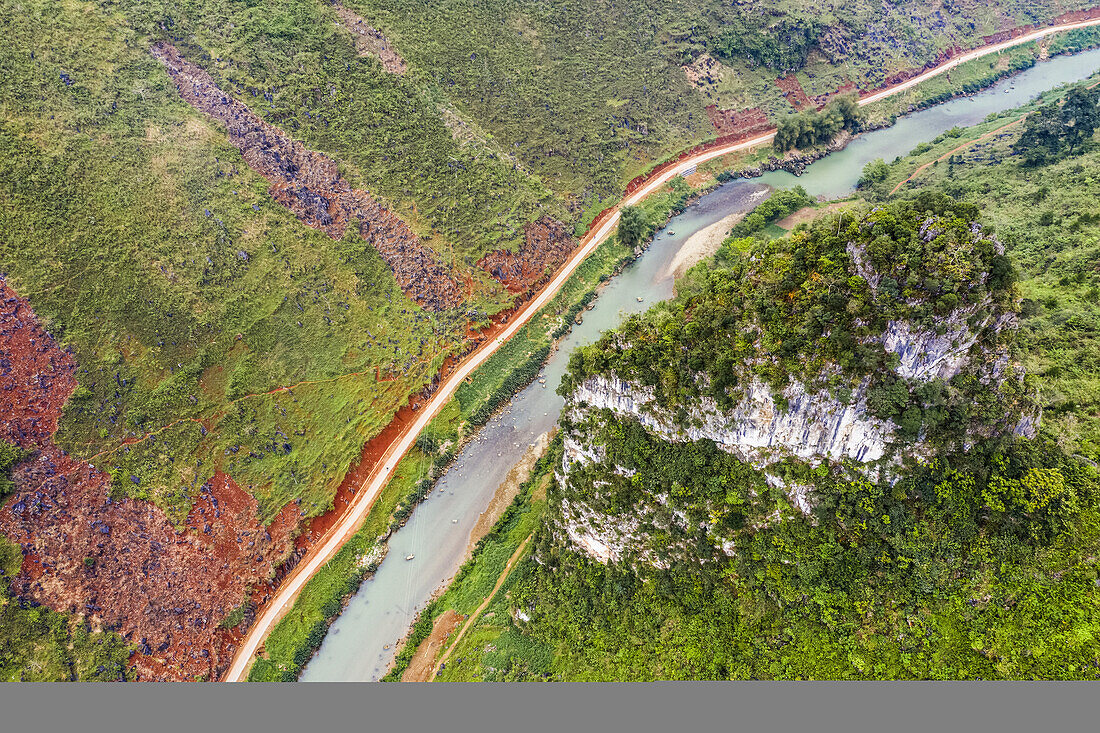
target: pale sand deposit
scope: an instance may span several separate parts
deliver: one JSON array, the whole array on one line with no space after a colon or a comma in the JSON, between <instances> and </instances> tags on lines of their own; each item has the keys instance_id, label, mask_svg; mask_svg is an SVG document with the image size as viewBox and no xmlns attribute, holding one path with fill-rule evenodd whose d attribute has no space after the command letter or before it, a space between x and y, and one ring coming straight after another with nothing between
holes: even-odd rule
<instances>
[{"instance_id":1,"label":"pale sand deposit","mask_svg":"<svg viewBox=\"0 0 1100 733\"><path fill-rule=\"evenodd\" d=\"M776 222L777 226L788 231L792 230L799 224L804 223L808 224L817 218L841 210L852 207L855 202L849 201L831 203L824 206L816 207L805 207Z\"/></svg>"},{"instance_id":2,"label":"pale sand deposit","mask_svg":"<svg viewBox=\"0 0 1100 733\"><path fill-rule=\"evenodd\" d=\"M686 271L699 262L715 254L732 227L744 216L746 212L739 212L728 216L713 224L698 231L686 240L669 265L667 272L679 279Z\"/></svg>"}]
</instances>

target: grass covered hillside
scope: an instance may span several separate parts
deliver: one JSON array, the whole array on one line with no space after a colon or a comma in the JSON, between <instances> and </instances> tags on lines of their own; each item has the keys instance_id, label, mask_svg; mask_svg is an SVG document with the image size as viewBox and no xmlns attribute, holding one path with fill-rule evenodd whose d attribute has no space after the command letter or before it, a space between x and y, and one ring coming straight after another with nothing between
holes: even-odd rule
<instances>
[{"instance_id":1,"label":"grass covered hillside","mask_svg":"<svg viewBox=\"0 0 1100 733\"><path fill-rule=\"evenodd\" d=\"M953 45L969 48L996 31L1054 17L1088 3L954 3L948 10L939 3L916 2L898 6L867 3L815 3L798 0L767 0L746 5L717 2L661 2L646 0L547 3L528 0L491 0L487 2L404 0L349 0L344 4L382 29L409 63L410 72L475 121L507 153L554 188L584 195L607 195L662 157L715 134L706 107L734 110L761 108L774 119L792 112L798 99L776 84L776 78L793 71L811 95L831 94L850 83L866 89L880 86L894 73L922 66Z\"/></svg>"},{"instance_id":2,"label":"grass covered hillside","mask_svg":"<svg viewBox=\"0 0 1100 733\"><path fill-rule=\"evenodd\" d=\"M376 254L349 235L335 241L305 226L267 196L267 183L247 166L215 121L184 103L148 47L166 39L257 115L313 149L333 157L349 183L381 197L459 279L472 280L467 306L495 311L508 297L474 262L491 249L521 247L525 225L544 214L569 218L557 194L615 189L618 173L629 168L620 143L646 127L644 160L708 135L702 108L663 45L683 8L569 6L562 14L525 6L473 9L347 6L394 35L390 42L408 63L406 74L387 73L378 59L360 52L338 9L325 3L224 3L25 3L4 8L3 90L4 274L60 339L75 350L82 378L58 432L62 446L121 475L118 492L152 499L180 520L198 486L219 466L258 496L267 519L288 501L302 499L306 516L321 510L358 448L461 345L463 313L425 314L402 296ZM698 32L710 39L731 18L729 9L702 14ZM447 125L453 122L492 132L493 140L469 142ZM282 399L264 393L294 384L299 386ZM123 447L123 442L152 433L156 438ZM532 139L561 149L531 149ZM542 83L551 74L563 87Z\"/></svg>"},{"instance_id":3,"label":"grass covered hillside","mask_svg":"<svg viewBox=\"0 0 1100 733\"><path fill-rule=\"evenodd\" d=\"M1020 377L1013 364L1026 355L1026 322L1013 337L1022 292L978 205L930 194L826 217L782 240L731 240L716 263L692 270L675 301L623 326L575 357L565 389L570 395L543 522L532 536L533 555L513 572L494 608L510 611L512 620L479 623L485 630L451 655L460 660L441 679L886 679L1097 678L1100 674L1100 609L1096 595L1100 481L1095 465L1017 418L1034 414L1033 392L1044 380ZM968 317L974 339L960 339L949 313L966 312L968 303L985 303L992 319ZM783 432L800 415L814 418L816 408L840 422L822 438L810 424ZM879 431L887 436L883 454L849 448L872 446ZM763 392L745 388L753 375L767 386ZM770 429L768 441L752 437L760 424ZM893 339L903 322L910 325L906 341ZM855 342L834 350L831 338Z\"/></svg>"},{"instance_id":4,"label":"grass covered hillside","mask_svg":"<svg viewBox=\"0 0 1100 733\"><path fill-rule=\"evenodd\" d=\"M7 7L0 18L6 35L19 41L0 50L5 119L0 130L3 270L9 286L28 300L53 334L76 353L79 386L67 406L57 439L65 449L119 474L118 492L153 500L180 521L199 487L219 467L256 492L268 520L287 502L301 497L306 515L325 509L335 485L368 436L378 431L409 393L430 379L466 322L459 313L424 313L403 295L379 255L350 236L337 241L304 225L267 195L268 184L245 164L217 126L184 103L144 41L117 12L75 2ZM271 397L264 392L303 382L295 391Z\"/></svg>"}]
</instances>

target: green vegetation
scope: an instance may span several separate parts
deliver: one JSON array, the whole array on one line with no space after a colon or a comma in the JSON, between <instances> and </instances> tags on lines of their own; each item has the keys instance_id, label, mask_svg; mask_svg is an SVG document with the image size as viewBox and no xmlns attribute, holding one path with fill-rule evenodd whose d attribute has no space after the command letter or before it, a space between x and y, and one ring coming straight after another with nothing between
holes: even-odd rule
<instances>
[{"instance_id":1,"label":"green vegetation","mask_svg":"<svg viewBox=\"0 0 1100 733\"><path fill-rule=\"evenodd\" d=\"M794 378L811 389L852 389L866 375L876 375L871 397L894 382L890 357L877 339L892 320L904 320L921 329L937 329L939 320L962 308L974 328L1012 301L1014 276L1010 262L996 250L994 241L974 227L978 208L936 195L922 195L914 201L889 205L858 216L845 212L794 233L791 238L759 243L746 252L734 248L738 240L728 240L715 259L725 267L697 270L679 286L679 296L642 316L628 317L618 330L575 352L560 390L565 395L588 376L612 372L630 382L654 389L658 405L674 411L702 395L714 399L720 408L732 408L754 376L780 391ZM1005 414L1006 407L1025 399L1023 387L1010 380L1000 390L985 388L973 379L925 396L926 428L942 428L958 435L970 421ZM989 333L990 347L1008 334ZM855 273L859 268L875 275L877 282ZM854 262L848 247L854 247L863 263Z\"/></svg>"},{"instance_id":2,"label":"green vegetation","mask_svg":"<svg viewBox=\"0 0 1100 733\"><path fill-rule=\"evenodd\" d=\"M845 679L1096 678L1100 613L1095 594L1096 471L1064 458L1051 444L1019 444L1002 453L949 456L944 463L915 471L898 485L811 477L822 499L811 520L787 508L781 492L763 492L748 505L718 499L719 525L738 527L732 557L716 554L710 544L673 531L672 540L708 549L708 563L676 562L667 570L600 565L558 546L549 531L539 532L537 555L542 564L528 563L517 580L511 606L530 609L524 635L553 651L552 678L589 680L726 678ZM726 472L688 458L699 446L657 446L636 430L637 442L616 443L617 459L632 451L644 485L654 486L680 460L690 467L673 486L687 502L699 501ZM995 487L1033 483L1038 475L1062 487L1056 509L1028 514L1024 509L988 515L983 496ZM781 519L755 528L748 520L771 506L780 507ZM734 498L744 500L747 492L733 473ZM668 547L663 537L654 546Z\"/></svg>"},{"instance_id":3,"label":"green vegetation","mask_svg":"<svg viewBox=\"0 0 1100 733\"><path fill-rule=\"evenodd\" d=\"M723 26L713 44L713 51L720 57L732 60L746 57L752 63L782 71L798 69L802 67L824 28L816 19L807 20L783 16L774 23L766 25L758 21L746 23L737 17Z\"/></svg>"},{"instance_id":4,"label":"green vegetation","mask_svg":"<svg viewBox=\"0 0 1100 733\"><path fill-rule=\"evenodd\" d=\"M296 498L307 516L325 511L346 468L413 390L422 388L457 344L466 322L459 314L427 315L403 297L378 255L352 238L339 243L303 225L267 195L268 183L251 172L220 130L182 102L161 66L145 52L150 39L137 34L116 12L81 3L36 3L0 11L0 27L12 42L0 49L0 89L6 116L0 128L0 197L5 213L0 242L7 279L60 340L74 349L81 387L66 407L57 438L62 447L125 478L115 489L156 503L181 522L198 488L220 467L258 498L265 521ZM292 385L293 391L264 394L273 388ZM145 435L146 439L123 447L123 440Z\"/></svg>"},{"instance_id":5,"label":"green vegetation","mask_svg":"<svg viewBox=\"0 0 1100 733\"><path fill-rule=\"evenodd\" d=\"M546 212L565 218L550 193L536 178L526 175L491 146L464 146L452 134L433 95L410 80L381 72L379 61L358 56L349 31L342 26L330 3L279 0L245 3L223 0L146 1L126 0L117 4L132 28L149 38L183 37L182 51L206 68L226 90L231 90L268 121L341 162L352 183L386 199L423 234L435 235L429 244L446 253L454 245L457 269L465 269L490 248L513 248L522 243L523 225Z\"/></svg>"},{"instance_id":6,"label":"green vegetation","mask_svg":"<svg viewBox=\"0 0 1100 733\"><path fill-rule=\"evenodd\" d=\"M25 452L19 447L0 440L0 502L14 489L14 484L11 478L11 473L14 467L24 456Z\"/></svg>"},{"instance_id":7,"label":"green vegetation","mask_svg":"<svg viewBox=\"0 0 1100 733\"><path fill-rule=\"evenodd\" d=\"M651 233L644 211L636 206L627 206L622 208L617 230L617 237L619 242L630 247L638 247Z\"/></svg>"},{"instance_id":8,"label":"green vegetation","mask_svg":"<svg viewBox=\"0 0 1100 733\"><path fill-rule=\"evenodd\" d=\"M878 199L918 167L970 141L944 164L928 168L898 193L939 188L957 199L982 206L983 216L1020 272L1019 289L1023 299L1020 311L1021 327L1016 339L1018 356L1040 385L1039 395L1043 409L1042 430L1071 454L1080 454L1094 461L1100 458L1100 288L1095 264L1100 256L1096 242L1100 220L1094 213L1100 182L1091 171L1100 163L1100 153L1094 141L1076 145L1071 153L1068 145L1055 157L1030 163L1018 151L1021 136L1028 133L1028 120L978 142L977 138L1021 117L1023 111L1045 109L1054 114L1051 102L1070 95L1072 88L1055 93L1021 110L1013 110L966 131L964 137L941 141L930 151L894 162L883 182L864 194Z\"/></svg>"},{"instance_id":9,"label":"green vegetation","mask_svg":"<svg viewBox=\"0 0 1100 733\"><path fill-rule=\"evenodd\" d=\"M1012 148L1013 153L1022 156L1025 163L1031 165L1040 165L1054 160L1063 154L1071 156L1080 152L1084 145L1091 143L1095 131L1100 122L1100 89L1077 86L1070 91L1060 105L1056 102L1045 106L1025 119L1024 130Z\"/></svg>"},{"instance_id":10,"label":"green vegetation","mask_svg":"<svg viewBox=\"0 0 1100 733\"><path fill-rule=\"evenodd\" d=\"M858 132L863 122L864 116L858 104L858 96L847 94L833 98L822 110L809 110L782 118L778 124L773 146L777 152L784 152L793 148L805 148L829 143L842 131L853 133Z\"/></svg>"},{"instance_id":11,"label":"green vegetation","mask_svg":"<svg viewBox=\"0 0 1100 733\"><path fill-rule=\"evenodd\" d=\"M800 185L792 189L776 191L763 202L751 211L730 230L730 237L738 239L750 236L762 231L770 225L774 224L788 215L804 207L814 205L817 201L808 195Z\"/></svg>"},{"instance_id":12,"label":"green vegetation","mask_svg":"<svg viewBox=\"0 0 1100 733\"><path fill-rule=\"evenodd\" d=\"M803 485L815 500L809 517L796 509L783 487L708 441L669 443L656 438L638 423L597 413L577 428L603 450L600 460L572 466L567 484L552 486L549 519L536 533L534 558L515 570L506 610L521 609L529 620L489 624L461 650L463 662L444 679L481 679L490 665L499 679L997 679L1001 678L1098 679L1100 661L1100 604L1095 593L1100 525L1100 472L1049 439L978 438L967 450L946 445L929 458L869 479L855 463L810 464L787 458L767 468L787 485ZM977 237L968 241L978 208L928 193L854 218L846 214L795 233L788 242L757 242L731 266L737 277L724 277L725 268L697 271L679 300L620 328L631 348L600 362L612 338L574 358L573 375L613 371L667 395L681 353L714 381L725 372L707 365L702 350L737 339L751 313L765 345L779 324L806 323L816 301L826 306L831 329L842 329L849 309L873 325L877 316L916 319L943 312L945 296L1004 299L1013 289L1011 270ZM829 277L828 262L843 259L842 250L822 245L840 223L841 240L865 246L868 261L909 292L853 309L850 290L832 304L802 293L774 311L762 308L780 292L798 293L810 281L836 293L844 280ZM642 549L631 545L621 564L599 565L563 542L564 501L632 529ZM1006 409L990 404L964 415L983 388L962 376L949 385L963 394L947 408L968 430L988 424ZM775 353L793 337L804 359L829 349L824 341L801 341L788 329L766 353ZM873 359L858 366L865 374L889 374L889 365ZM904 414L893 413L905 436L916 437ZM843 352L832 352L827 362L837 364ZM991 290L973 286L989 277ZM661 377L647 382L647 368Z\"/></svg>"}]
</instances>

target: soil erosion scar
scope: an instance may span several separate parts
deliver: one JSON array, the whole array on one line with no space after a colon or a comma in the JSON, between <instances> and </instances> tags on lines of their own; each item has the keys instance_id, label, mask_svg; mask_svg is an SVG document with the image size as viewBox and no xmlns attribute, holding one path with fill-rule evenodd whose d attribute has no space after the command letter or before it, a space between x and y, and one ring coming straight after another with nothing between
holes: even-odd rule
<instances>
[{"instance_id":1,"label":"soil erosion scar","mask_svg":"<svg viewBox=\"0 0 1100 733\"><path fill-rule=\"evenodd\" d=\"M441 310L457 306L461 301L460 290L431 251L402 219L384 207L367 192L353 188L340 174L334 161L321 153L311 150L260 118L245 105L222 91L207 72L182 58L174 46L161 42L152 47L151 54L164 65L183 99L195 108L225 124L231 141L241 152L246 163L271 183L270 192L274 199L288 208L304 223L322 230L335 239L341 238L349 224L357 225L361 236L376 249L392 270L403 292L427 310Z\"/></svg>"},{"instance_id":2,"label":"soil erosion scar","mask_svg":"<svg viewBox=\"0 0 1100 733\"><path fill-rule=\"evenodd\" d=\"M29 306L0 277L0 439L32 452L15 470L15 490L0 507L0 533L19 544L24 554L20 572L10 582L18 596L82 618L94 628L113 628L138 648L130 660L139 680L216 678L229 663L233 649L218 629L219 623L245 599L248 588L264 580L291 548L291 534L298 521L297 507L290 503L269 526L258 522L256 501L221 472L202 487L183 528L175 526L152 501L111 497L111 475L65 453L53 440L63 404L77 386L75 360L44 329ZM140 483L140 476L122 480Z\"/></svg>"}]
</instances>

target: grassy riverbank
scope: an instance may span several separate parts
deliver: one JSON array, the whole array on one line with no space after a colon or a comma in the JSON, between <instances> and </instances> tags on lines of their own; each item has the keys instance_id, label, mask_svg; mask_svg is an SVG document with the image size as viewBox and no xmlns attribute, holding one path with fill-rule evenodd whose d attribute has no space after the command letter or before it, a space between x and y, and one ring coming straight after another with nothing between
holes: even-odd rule
<instances>
[{"instance_id":1,"label":"grassy riverbank","mask_svg":"<svg viewBox=\"0 0 1100 733\"><path fill-rule=\"evenodd\" d=\"M537 464L510 507L478 545L471 559L464 564L445 593L424 609L390 672L382 681L395 681L400 679L421 642L428 636L436 619L449 610L467 618L492 595L492 600L452 651L438 679L452 680L497 679L493 660L502 655L506 660L514 643L530 643L518 634L508 632L512 625L508 591L523 560L518 563L494 595L492 591L511 557L540 524L547 505L547 490L552 481L553 468L561 459L561 442L557 438ZM468 652L483 646L490 641L494 644L494 650L484 656ZM448 648L446 644L438 650L441 656ZM523 657L530 659L532 655L526 652Z\"/></svg>"},{"instance_id":2,"label":"grassy riverbank","mask_svg":"<svg viewBox=\"0 0 1100 733\"><path fill-rule=\"evenodd\" d=\"M783 559L755 575L736 568L737 593L727 593L715 575L655 573L638 580L618 568L606 568L590 561L569 561L548 574L533 561L517 566L482 618L463 639L438 679L450 681L525 679L619 679L680 671L689 676L729 648L747 662L743 667L721 666L715 676L945 678L1092 678L1095 674L1095 504L1072 528L1050 538L1040 532L1005 538L986 530L970 550L945 556L951 570L942 595L926 596L895 566L867 579L868 584L894 573L900 580L879 588L850 611L835 603L840 596L791 593L779 612L752 597L752 583L796 569L801 573L829 554L808 552L800 562ZM938 189L982 208L982 225L997 236L1020 273L1020 326L1013 353L1039 382L1044 411L1040 439L1080 461L1081 475L1092 476L1100 451L1100 342L1100 279L1095 268L1100 221L1094 210L1100 184L1094 172L1100 164L1100 142L1065 152L1042 165L1026 165L1012 149L1023 126L1003 127L1043 103L1060 99L1066 90L1056 90L1038 102L941 137L886 166L886 175L862 194L873 203L911 196L916 191ZM794 552L808 545L806 536L756 543L752 551L774 558L774 547ZM905 564L924 557L916 531L903 542ZM498 553L505 558L527 535L509 529ZM528 625L519 615L529 610L522 597L539 603L545 615ZM959 524L953 520L927 544L944 542ZM916 178L892 196L889 191L927 164ZM434 612L460 608L445 596ZM824 624L815 616L817 607L830 609ZM738 554L746 565L760 558L748 552ZM673 660L683 667L659 667L660 660Z\"/></svg>"},{"instance_id":3,"label":"grassy riverbank","mask_svg":"<svg viewBox=\"0 0 1100 733\"><path fill-rule=\"evenodd\" d=\"M1100 186L1093 172L1100 163L1100 152L1095 141L1072 154L1065 153L1042 165L1027 165L1012 150L1026 123L1007 125L1046 104L1063 98L1067 89L1047 93L1030 105L993 117L983 123L918 149L883 169L886 175L864 195L877 201L891 197L890 191L902 184L895 197L910 196L913 192L937 187L963 200L982 204L983 214L1020 270L1021 322L1017 350L1029 373L1042 377L1043 430L1067 450L1095 461L1100 455L1100 369L1096 356L1100 351L1100 281L1096 272L1098 227L1094 209ZM1087 87L1100 81L1100 73L1083 82Z\"/></svg>"},{"instance_id":4,"label":"grassy riverbank","mask_svg":"<svg viewBox=\"0 0 1100 733\"><path fill-rule=\"evenodd\" d=\"M416 484L431 473L428 468L418 475L416 468L435 463L442 454L460 444L472 427L482 424L493 410L534 377L548 352L552 338L561 335L576 313L589 301L597 285L634 255L623 247L610 243L600 247L548 306L474 374L424 432L418 446L401 464L402 478L391 482L353 543L357 549L346 555L344 550L319 574L331 579L308 584L290 614L273 630L267 645L267 659L256 665L250 679L285 679L295 677L324 637L324 631L339 612L345 599L358 587L365 572L353 559L369 552L379 538L378 530L389 524L378 517L393 510L399 497L424 493ZM651 227L655 228L673 212L682 208L697 191L687 179L677 178L662 192L641 203ZM739 165L766 158L771 149L763 148L737 155ZM921 156L959 142L951 133L938 137ZM1011 115L1007 112L973 129L975 136L1004 122ZM690 180L705 187L715 184L713 177L697 174ZM448 607L433 605L432 614L442 613ZM897 181L895 170L895 166L888 181ZM717 162L712 169L722 170L723 162Z\"/></svg>"}]
</instances>

